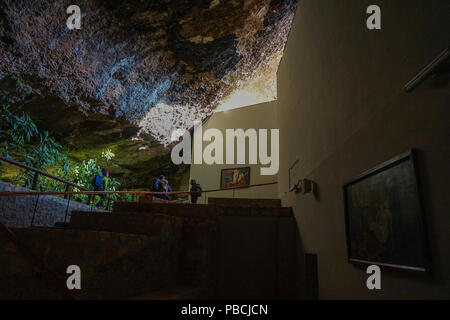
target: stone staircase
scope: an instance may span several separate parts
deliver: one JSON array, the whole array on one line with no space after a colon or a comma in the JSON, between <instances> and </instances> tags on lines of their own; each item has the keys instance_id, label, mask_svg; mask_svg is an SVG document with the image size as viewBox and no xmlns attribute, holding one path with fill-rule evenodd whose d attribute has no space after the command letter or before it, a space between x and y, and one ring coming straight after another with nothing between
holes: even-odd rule
<instances>
[{"instance_id":1,"label":"stone staircase","mask_svg":"<svg viewBox=\"0 0 450 320\"><path fill-rule=\"evenodd\" d=\"M75 292L79 299L261 299L295 298L296 286L292 276L296 271L295 246L295 223L291 208L282 208L279 200L265 199L232 199L210 198L208 204L165 203L151 202L126 203L116 202L113 213L73 211L69 224L60 224L58 228L31 228L13 230L21 242L28 246L45 261L50 269L66 278L65 269L70 264L79 265L82 271L82 290ZM0 297L11 298L35 297L56 298L50 289L42 285L24 291L38 281L32 267L27 265L16 251L11 256L11 245L0 241L0 259L15 257L9 268L4 264L0 264L0 280L7 278L9 285L16 288L6 294L0 283ZM19 268L10 268L17 263Z\"/></svg>"}]
</instances>

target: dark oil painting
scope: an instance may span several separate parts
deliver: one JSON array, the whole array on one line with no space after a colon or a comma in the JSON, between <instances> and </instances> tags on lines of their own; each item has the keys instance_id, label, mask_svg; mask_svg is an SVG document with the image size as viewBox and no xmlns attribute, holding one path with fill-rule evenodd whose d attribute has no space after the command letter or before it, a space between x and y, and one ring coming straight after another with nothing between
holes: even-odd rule
<instances>
[{"instance_id":1,"label":"dark oil painting","mask_svg":"<svg viewBox=\"0 0 450 320\"><path fill-rule=\"evenodd\" d=\"M375 168L363 174L344 185L345 210L348 257L350 262L374 264L417 271L428 271L429 266L428 247L424 222L424 216L417 177L414 156L415 152L411 151L386 162Z\"/></svg>"},{"instance_id":2,"label":"dark oil painting","mask_svg":"<svg viewBox=\"0 0 450 320\"><path fill-rule=\"evenodd\" d=\"M240 168L221 169L221 189L227 188L240 187L246 187L250 185L250 167L244 167Z\"/></svg>"}]
</instances>

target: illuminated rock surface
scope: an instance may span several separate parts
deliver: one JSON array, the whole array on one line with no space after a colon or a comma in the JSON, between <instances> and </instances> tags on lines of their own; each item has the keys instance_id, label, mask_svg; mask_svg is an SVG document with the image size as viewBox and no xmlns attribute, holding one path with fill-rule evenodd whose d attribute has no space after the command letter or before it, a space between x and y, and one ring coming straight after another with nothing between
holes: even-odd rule
<instances>
[{"instance_id":1,"label":"illuminated rock surface","mask_svg":"<svg viewBox=\"0 0 450 320\"><path fill-rule=\"evenodd\" d=\"M142 151L155 147L156 142L167 146L172 131L177 128L191 128L193 120L205 119L217 107L242 89L256 91L258 95L272 100L276 95L275 75L292 21L296 5L296 0L219 0L205 1L165 0L143 1L81 0L76 2L82 12L81 30L69 30L66 26L68 1L40 0L0 0L0 103L11 103L15 110L31 111L48 128L79 149L83 148L84 139L79 139L78 129L88 127L93 137L100 136L100 144L105 144L101 136L120 144L120 139L125 139ZM131 138L140 135L143 140L131 142ZM98 131L94 121L102 122ZM43 113L50 108L54 114Z\"/></svg>"}]
</instances>

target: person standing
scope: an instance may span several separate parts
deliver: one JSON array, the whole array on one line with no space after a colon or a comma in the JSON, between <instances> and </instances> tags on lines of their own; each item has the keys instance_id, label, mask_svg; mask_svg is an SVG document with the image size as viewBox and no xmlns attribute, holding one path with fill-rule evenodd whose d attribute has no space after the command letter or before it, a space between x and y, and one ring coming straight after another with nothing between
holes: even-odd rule
<instances>
[{"instance_id":1,"label":"person standing","mask_svg":"<svg viewBox=\"0 0 450 320\"><path fill-rule=\"evenodd\" d=\"M163 177L163 179L161 179L163 192L165 192L165 194L163 194L165 200L171 200L171 196L170 194L172 191L172 189L166 177Z\"/></svg>"},{"instance_id":2,"label":"person standing","mask_svg":"<svg viewBox=\"0 0 450 320\"><path fill-rule=\"evenodd\" d=\"M201 195L202 188L201 188L200 184L196 183L196 180L192 179L191 178L190 185L191 183L191 187L190 191L196 193L191 193L191 203L195 204Z\"/></svg>"},{"instance_id":3,"label":"person standing","mask_svg":"<svg viewBox=\"0 0 450 320\"><path fill-rule=\"evenodd\" d=\"M165 193L160 193L154 194L154 197L166 200L170 200L171 198L169 192L172 192L172 189L168 181L164 175L160 175L160 177L155 179L153 183L153 188L151 189L155 192L163 192Z\"/></svg>"},{"instance_id":4,"label":"person standing","mask_svg":"<svg viewBox=\"0 0 450 320\"><path fill-rule=\"evenodd\" d=\"M105 190L107 186L107 179L106 179L109 175L109 171L103 169L102 174L98 174L94 176L93 181L94 192L95 191L105 191ZM101 198L98 204L97 203L97 207L102 207L103 203L106 198L106 194L101 194L100 197Z\"/></svg>"},{"instance_id":5,"label":"person standing","mask_svg":"<svg viewBox=\"0 0 450 320\"><path fill-rule=\"evenodd\" d=\"M160 175L159 178L155 178L152 185L152 191L157 192L162 192L162 179L164 179L164 176L162 175ZM157 197L160 197L160 194L156 194L153 196Z\"/></svg>"}]
</instances>

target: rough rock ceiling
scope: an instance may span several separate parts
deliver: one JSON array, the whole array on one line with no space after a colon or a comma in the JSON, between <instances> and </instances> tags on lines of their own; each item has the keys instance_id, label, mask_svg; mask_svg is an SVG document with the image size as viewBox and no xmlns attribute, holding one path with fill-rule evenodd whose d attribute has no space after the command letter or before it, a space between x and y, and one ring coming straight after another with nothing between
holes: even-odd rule
<instances>
[{"instance_id":1,"label":"rough rock ceiling","mask_svg":"<svg viewBox=\"0 0 450 320\"><path fill-rule=\"evenodd\" d=\"M223 100L250 82L253 88L269 95L274 95L273 78L283 51L296 6L296 0L87 0L0 0L0 80L10 77L26 77L38 80L41 86L32 89L42 96L52 95L60 98L68 105L74 105L85 113L100 113L124 118L139 126L161 143L168 144L171 132L177 128L189 128L194 120L205 119ZM67 15L66 10L72 3L82 8L81 30L69 30L66 26Z\"/></svg>"}]
</instances>

